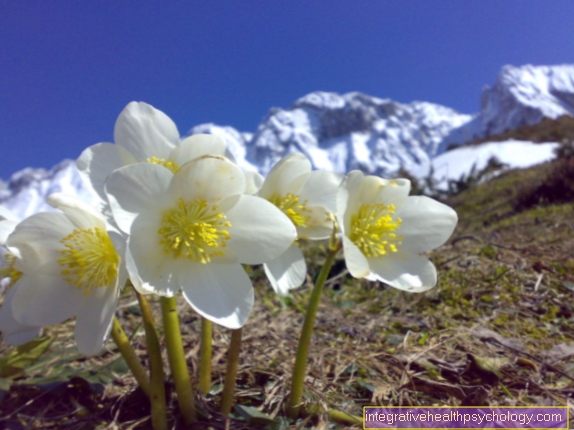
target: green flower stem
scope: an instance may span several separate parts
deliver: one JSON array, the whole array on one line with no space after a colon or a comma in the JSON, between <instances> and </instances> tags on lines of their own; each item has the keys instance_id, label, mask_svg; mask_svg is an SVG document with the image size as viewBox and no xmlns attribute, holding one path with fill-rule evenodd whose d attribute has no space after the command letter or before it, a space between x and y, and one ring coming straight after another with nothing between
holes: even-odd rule
<instances>
[{"instance_id":1,"label":"green flower stem","mask_svg":"<svg viewBox=\"0 0 574 430\"><path fill-rule=\"evenodd\" d=\"M298 417L302 401L303 389L306 366L311 338L317 311L323 287L335 259L337 253L341 246L339 243L330 252L318 276L310 298L305 318L300 337L293 371L290 395L288 403L288 414L290 418L294 419Z\"/></svg>"},{"instance_id":2,"label":"green flower stem","mask_svg":"<svg viewBox=\"0 0 574 430\"><path fill-rule=\"evenodd\" d=\"M131 345L129 340L120 323L117 317L114 316L111 332L112 337L119 350L143 392L144 392L149 399L151 396L150 380L145 370Z\"/></svg>"},{"instance_id":3,"label":"green flower stem","mask_svg":"<svg viewBox=\"0 0 574 430\"><path fill-rule=\"evenodd\" d=\"M199 372L199 387L203 394L209 393L211 386L211 370L212 348L212 322L202 316L200 355Z\"/></svg>"},{"instance_id":4,"label":"green flower stem","mask_svg":"<svg viewBox=\"0 0 574 430\"><path fill-rule=\"evenodd\" d=\"M177 310L177 302L176 297L162 297L161 302L162 314L169 362L177 394L179 407L186 423L191 424L197 420L195 404L188 367L184 353L179 320Z\"/></svg>"},{"instance_id":5,"label":"green flower stem","mask_svg":"<svg viewBox=\"0 0 574 430\"><path fill-rule=\"evenodd\" d=\"M363 420L362 416L353 415L336 409L328 409L327 412L328 419L332 422L349 426L359 424L359 425L363 424ZM322 407L318 405L310 405L305 408L305 413L312 416L321 415L325 412Z\"/></svg>"},{"instance_id":6,"label":"green flower stem","mask_svg":"<svg viewBox=\"0 0 574 430\"><path fill-rule=\"evenodd\" d=\"M355 425L359 424L359 425L363 424L363 418L360 416L352 415L345 412L334 409L328 409L328 416L330 421L345 425Z\"/></svg>"},{"instance_id":7,"label":"green flower stem","mask_svg":"<svg viewBox=\"0 0 574 430\"><path fill-rule=\"evenodd\" d=\"M136 292L143 318L148 348L148 354L150 363L151 383L151 407L152 425L154 430L168 430L165 389L165 382L161 349L153 318L149 304L145 296Z\"/></svg>"},{"instance_id":8,"label":"green flower stem","mask_svg":"<svg viewBox=\"0 0 574 430\"><path fill-rule=\"evenodd\" d=\"M233 401L236 382L236 377L239 365L239 358L241 346L242 328L231 330L231 338L228 353L227 366L221 403L220 406L220 412L226 415L230 414Z\"/></svg>"}]
</instances>

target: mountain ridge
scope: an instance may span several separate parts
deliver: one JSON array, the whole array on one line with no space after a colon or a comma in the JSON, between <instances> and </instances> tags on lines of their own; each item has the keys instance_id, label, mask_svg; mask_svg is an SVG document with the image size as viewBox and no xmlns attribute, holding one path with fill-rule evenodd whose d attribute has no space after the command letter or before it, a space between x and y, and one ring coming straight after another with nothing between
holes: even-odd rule
<instances>
[{"instance_id":1,"label":"mountain ridge","mask_svg":"<svg viewBox=\"0 0 574 430\"><path fill-rule=\"evenodd\" d=\"M187 134L207 133L220 136L227 142L229 150L240 167L247 170L256 170L265 175L279 159L290 152L300 151L310 158L314 168L332 170L342 174L357 168L368 174L393 177L402 168L415 177L424 177L429 174L433 159L455 146L523 125L536 123L545 118L553 119L563 115L574 116L574 65L542 66L525 65L520 67L503 66L493 87L485 86L482 91L481 111L475 115L462 114L450 108L427 102L416 101L406 104L354 92L344 94L316 91L299 98L288 108L271 108L255 132L241 132L230 126L221 126L210 123L196 125ZM48 194L58 191L75 194L90 200L90 193L83 185L72 160L64 160L49 170L28 168L15 173L8 182L0 182L0 203L13 211L22 218L38 211L51 209L44 201Z\"/></svg>"}]
</instances>

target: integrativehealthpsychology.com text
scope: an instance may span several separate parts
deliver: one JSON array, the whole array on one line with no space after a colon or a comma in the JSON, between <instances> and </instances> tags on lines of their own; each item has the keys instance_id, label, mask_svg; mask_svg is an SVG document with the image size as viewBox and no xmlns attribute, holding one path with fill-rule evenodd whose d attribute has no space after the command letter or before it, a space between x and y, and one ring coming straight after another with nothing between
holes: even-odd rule
<instances>
[{"instance_id":1,"label":"integrativehealthpsychology.com text","mask_svg":"<svg viewBox=\"0 0 574 430\"><path fill-rule=\"evenodd\" d=\"M530 428L545 429L568 429L568 407L393 407L367 406L363 409L363 429L395 428L400 429L415 429L430 428L453 429L479 428L484 429L495 428L518 429Z\"/></svg>"}]
</instances>

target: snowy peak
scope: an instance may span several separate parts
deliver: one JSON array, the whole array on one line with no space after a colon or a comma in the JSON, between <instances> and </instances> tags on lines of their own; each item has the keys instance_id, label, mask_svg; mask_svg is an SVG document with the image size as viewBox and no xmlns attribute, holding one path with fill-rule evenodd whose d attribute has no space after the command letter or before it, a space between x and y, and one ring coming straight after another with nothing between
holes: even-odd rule
<instances>
[{"instance_id":1,"label":"snowy peak","mask_svg":"<svg viewBox=\"0 0 574 430\"><path fill-rule=\"evenodd\" d=\"M481 108L479 113L469 122L453 130L444 140L437 152L439 154L447 150L450 145L477 139L482 139L524 126L536 124L545 118L555 119L564 115L574 116L574 64L572 65L540 66L527 65L518 67L508 65L503 67L494 85L484 87L481 96Z\"/></svg>"},{"instance_id":2,"label":"snowy peak","mask_svg":"<svg viewBox=\"0 0 574 430\"><path fill-rule=\"evenodd\" d=\"M453 129L469 121L471 117L442 106L421 102L403 104L387 99L381 99L356 92L340 95L336 93L314 92L299 99L288 109L275 108L270 111L247 146L246 159L252 164L258 166L261 173L266 174L281 157L291 152L298 151L308 156L316 168L332 170L342 174L357 168L370 174L389 175L396 173L402 166L410 171L429 167L430 158L435 155L440 143Z\"/></svg>"},{"instance_id":3,"label":"snowy peak","mask_svg":"<svg viewBox=\"0 0 574 430\"><path fill-rule=\"evenodd\" d=\"M94 198L83 182L76 168L74 160L64 160L49 170L38 168L27 168L13 174L9 182L0 182L0 205L10 209L19 219L23 219L37 212L44 211L52 211L55 210L44 201L51 193L60 192L77 196L91 202Z\"/></svg>"},{"instance_id":4,"label":"snowy peak","mask_svg":"<svg viewBox=\"0 0 574 430\"><path fill-rule=\"evenodd\" d=\"M555 119L561 115L574 115L574 65L548 66L537 66L527 65L521 67L505 66L502 70L495 85L491 88L487 86L482 90L481 107L481 112L484 134L489 135L497 134L510 129L539 122L545 117Z\"/></svg>"}]
</instances>

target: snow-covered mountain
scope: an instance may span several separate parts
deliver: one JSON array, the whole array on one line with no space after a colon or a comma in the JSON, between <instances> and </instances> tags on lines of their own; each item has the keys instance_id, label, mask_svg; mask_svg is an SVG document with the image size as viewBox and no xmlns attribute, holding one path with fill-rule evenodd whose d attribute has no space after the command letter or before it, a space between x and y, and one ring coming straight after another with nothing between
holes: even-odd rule
<instances>
[{"instance_id":1,"label":"snow-covered mountain","mask_svg":"<svg viewBox=\"0 0 574 430\"><path fill-rule=\"evenodd\" d=\"M409 104L401 104L388 99L381 99L356 92L343 95L324 92L314 92L298 100L288 109L272 108L253 135L239 132L230 127L222 127L212 124L205 124L192 128L189 134L202 133L216 134L226 140L231 151L237 159L243 159L243 168L255 168L265 176L278 160L288 153L298 151L308 156L315 168L330 170L343 174L354 169L360 169L367 173L387 176L395 173L402 167L410 171L428 171L431 159L436 153L442 141L453 129L470 121L472 117L443 106L424 102L413 102Z\"/></svg>"},{"instance_id":2,"label":"snow-covered mountain","mask_svg":"<svg viewBox=\"0 0 574 430\"><path fill-rule=\"evenodd\" d=\"M61 192L77 196L87 201L92 201L94 197L84 184L75 166L75 160L64 160L49 170L38 168L26 168L13 174L8 182L0 182L0 205L10 209L20 220L37 212L53 210L50 206L45 203L46 197L55 192Z\"/></svg>"},{"instance_id":3,"label":"snow-covered mountain","mask_svg":"<svg viewBox=\"0 0 574 430\"><path fill-rule=\"evenodd\" d=\"M563 115L574 116L574 64L567 65L545 66L526 65L521 67L516 67L508 65L503 67L494 86L485 86L482 91L480 112L469 122L453 130L444 140L438 151L439 154L445 151L449 144L468 141L477 138L482 138L494 135L523 126L535 124L546 118L555 119Z\"/></svg>"},{"instance_id":4,"label":"snow-covered mountain","mask_svg":"<svg viewBox=\"0 0 574 430\"><path fill-rule=\"evenodd\" d=\"M504 66L494 86L483 88L480 112L474 115L461 114L447 107L425 102L400 103L355 92L342 95L325 92L314 92L299 99L289 109L272 108L254 133L241 132L229 126L202 124L191 129L188 134L207 133L218 135L226 140L230 152L242 168L266 174L281 157L296 150L307 155L315 167L343 173L353 169L360 169L367 173L388 177L395 175L401 167L418 177L427 176L433 159L444 153L449 146L460 144L476 138L482 138L524 125L537 123L544 117L553 118L563 115L574 115L574 65L544 66L527 65L522 67ZM28 168L14 174L8 183L0 182L0 204L6 206L22 218L37 211L48 209L43 200L51 193L58 191L79 194L85 198L91 197L70 160L61 163L50 170ZM473 151L465 155L469 157L479 156ZM489 154L493 147L488 146Z\"/></svg>"}]
</instances>

